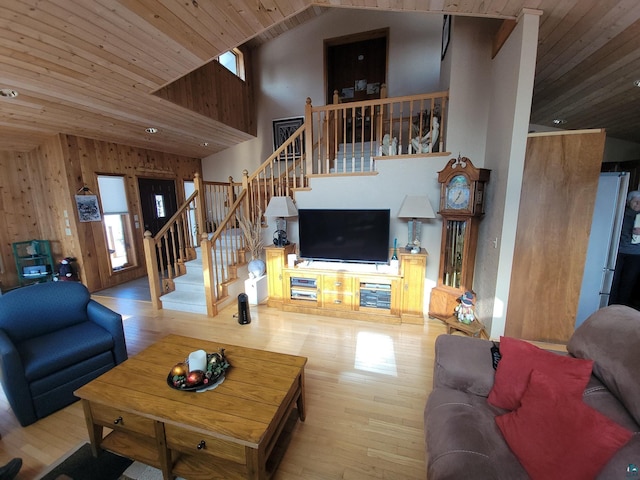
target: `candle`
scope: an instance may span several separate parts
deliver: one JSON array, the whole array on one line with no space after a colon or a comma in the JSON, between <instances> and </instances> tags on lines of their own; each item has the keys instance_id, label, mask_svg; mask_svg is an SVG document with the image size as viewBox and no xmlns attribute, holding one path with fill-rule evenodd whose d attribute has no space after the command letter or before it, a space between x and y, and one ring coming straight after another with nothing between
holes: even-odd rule
<instances>
[{"instance_id":1,"label":"candle","mask_svg":"<svg viewBox=\"0 0 640 480\"><path fill-rule=\"evenodd\" d=\"M206 371L207 357L207 353L203 350L198 350L189 354L188 361L189 367L189 371L199 370Z\"/></svg>"}]
</instances>

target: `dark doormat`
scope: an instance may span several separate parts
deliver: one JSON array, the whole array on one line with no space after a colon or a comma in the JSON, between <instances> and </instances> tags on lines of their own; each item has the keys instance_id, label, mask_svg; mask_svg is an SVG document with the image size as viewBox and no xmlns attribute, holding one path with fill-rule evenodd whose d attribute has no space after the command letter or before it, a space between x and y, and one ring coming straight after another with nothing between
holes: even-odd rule
<instances>
[{"instance_id":1,"label":"dark doormat","mask_svg":"<svg viewBox=\"0 0 640 480\"><path fill-rule=\"evenodd\" d=\"M41 480L55 480L62 476L60 480L64 479L81 480L118 480L122 474L133 462L132 460L106 451L102 451L97 458L92 457L91 448L90 443L85 443L60 463L41 478Z\"/></svg>"}]
</instances>

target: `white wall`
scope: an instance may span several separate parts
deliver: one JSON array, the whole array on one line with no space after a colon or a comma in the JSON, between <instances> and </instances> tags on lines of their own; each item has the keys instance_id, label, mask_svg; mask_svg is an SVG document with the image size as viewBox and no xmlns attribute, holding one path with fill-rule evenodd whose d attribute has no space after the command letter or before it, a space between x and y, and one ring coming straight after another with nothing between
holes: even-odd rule
<instances>
[{"instance_id":1,"label":"white wall","mask_svg":"<svg viewBox=\"0 0 640 480\"><path fill-rule=\"evenodd\" d=\"M253 172L273 151L272 120L286 117L303 116L306 98L310 97L314 105L325 105L324 61L323 40L383 28L389 28L389 63L387 75L389 96L436 92L441 90L439 83L442 15L335 8L317 18L281 35L257 49L253 54L255 78L258 138L203 159L203 179L210 181L226 181L230 176L239 181L243 168Z\"/></svg>"},{"instance_id":2,"label":"white wall","mask_svg":"<svg viewBox=\"0 0 640 480\"><path fill-rule=\"evenodd\" d=\"M377 162L378 175L356 177L348 176L332 178L323 177L311 179L311 190L296 192L296 203L298 208L390 208L391 218L389 245L393 246L393 239L397 239L398 246L404 248L408 238L407 220L396 218L405 195L427 195L434 210L438 211L440 188L437 178L437 172L447 163L444 159L428 162L418 158L410 158L400 160L383 160ZM430 290L435 286L438 275L440 243L442 228L441 218L423 220L422 239L422 246L428 253L425 287L425 312L427 309ZM293 243L298 241L297 224L293 220L288 227L288 236Z\"/></svg>"},{"instance_id":3,"label":"white wall","mask_svg":"<svg viewBox=\"0 0 640 480\"><path fill-rule=\"evenodd\" d=\"M488 212L480 227L474 287L478 295L477 313L487 327L492 338L498 338L504 331L519 207L534 79L539 15L534 13L521 16L515 29L491 64L491 81L489 122L485 167L491 169L491 177L487 191L486 207Z\"/></svg>"},{"instance_id":4,"label":"white wall","mask_svg":"<svg viewBox=\"0 0 640 480\"><path fill-rule=\"evenodd\" d=\"M482 320L491 326L504 329L494 298L507 299L511 257L517 219L517 207L529 116L537 40L537 24L527 18L518 25L496 59L491 60L491 34L496 25L494 20L453 17L451 41L440 80L441 15L380 12L360 10L336 9L263 45L255 53L258 123L258 138L203 160L203 176L205 180L226 180L230 175L239 180L243 168L253 172L272 151L272 119L303 115L305 98L310 97L315 105L324 104L323 39L386 27L390 27L389 68L389 96L440 91L447 88L446 79L450 80L450 103L447 144L452 153L469 157L476 166L492 169L487 192L487 214L481 223L479 252L474 287L479 299L478 310ZM437 212L439 201L438 173L450 157L432 157L424 159L388 160L378 162L378 176L313 179L310 191L296 193L299 208L327 207L374 208L390 208L392 217L390 246L396 237L400 246L406 242L407 224L395 216L406 194L427 194ZM428 308L430 289L436 284L439 261L442 219L426 220L423 226L423 245L429 253L425 286L425 312ZM297 242L297 224L289 221L289 238ZM498 237L498 250L489 248Z\"/></svg>"},{"instance_id":5,"label":"white wall","mask_svg":"<svg viewBox=\"0 0 640 480\"><path fill-rule=\"evenodd\" d=\"M476 167L483 167L485 162L485 153L487 137L491 81L491 50L492 34L495 30L495 21L482 21L469 17L453 17L451 29L451 40L447 54L450 65L449 107L447 123L447 149L456 156L459 154L470 159Z\"/></svg>"}]
</instances>

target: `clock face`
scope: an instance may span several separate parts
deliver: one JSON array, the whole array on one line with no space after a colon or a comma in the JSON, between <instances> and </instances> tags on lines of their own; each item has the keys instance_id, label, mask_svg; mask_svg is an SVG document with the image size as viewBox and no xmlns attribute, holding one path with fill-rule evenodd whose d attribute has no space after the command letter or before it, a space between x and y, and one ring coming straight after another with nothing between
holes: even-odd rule
<instances>
[{"instance_id":1,"label":"clock face","mask_svg":"<svg viewBox=\"0 0 640 480\"><path fill-rule=\"evenodd\" d=\"M446 209L460 210L465 209L469 209L470 195L470 186L465 176L463 175L457 175L452 178L447 186L446 195Z\"/></svg>"}]
</instances>

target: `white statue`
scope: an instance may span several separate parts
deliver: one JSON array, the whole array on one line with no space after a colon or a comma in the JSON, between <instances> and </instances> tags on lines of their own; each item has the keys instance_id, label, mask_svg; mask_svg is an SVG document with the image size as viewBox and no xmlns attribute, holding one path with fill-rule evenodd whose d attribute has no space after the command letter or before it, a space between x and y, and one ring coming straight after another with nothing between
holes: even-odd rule
<instances>
[{"instance_id":1,"label":"white statue","mask_svg":"<svg viewBox=\"0 0 640 480\"><path fill-rule=\"evenodd\" d=\"M382 141L382 145L380 147L380 155L384 155L386 156L393 155L397 155L397 138L395 137L390 141L390 134L385 134Z\"/></svg>"},{"instance_id":2,"label":"white statue","mask_svg":"<svg viewBox=\"0 0 640 480\"><path fill-rule=\"evenodd\" d=\"M428 153L433 152L432 145L437 143L439 136L439 122L437 117L433 115L432 120L432 126L430 131L429 131L421 138L417 136L411 140L411 143L415 153Z\"/></svg>"}]
</instances>

